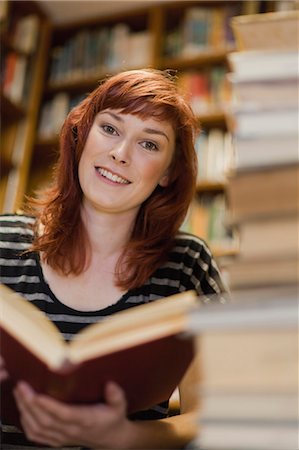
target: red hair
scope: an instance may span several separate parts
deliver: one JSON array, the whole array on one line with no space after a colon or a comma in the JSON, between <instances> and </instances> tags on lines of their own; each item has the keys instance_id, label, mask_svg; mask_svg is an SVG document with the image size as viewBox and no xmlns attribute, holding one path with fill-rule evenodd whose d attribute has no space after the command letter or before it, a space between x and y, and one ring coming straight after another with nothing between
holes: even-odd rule
<instances>
[{"instance_id":1,"label":"red hair","mask_svg":"<svg viewBox=\"0 0 299 450\"><path fill-rule=\"evenodd\" d=\"M66 275L70 273L78 274L84 271L88 262L89 242L80 214L82 192L78 177L78 164L83 151L87 137L96 115L107 108L119 110L123 113L134 114L143 119L150 118L168 121L172 124L176 137L176 147L169 174L169 184L165 187L158 186L147 200L141 205L131 237L116 268L116 284L122 288L131 289L142 285L161 264L165 261L180 227L184 220L195 191L197 171L197 160L194 148L194 140L197 129L197 121L190 107L178 90L174 79L167 73L152 69L144 69L123 72L109 78L102 83L69 113L62 128L60 138L60 155L54 170L54 185L44 193L43 199L34 201L36 214L43 227L43 234L36 237L31 249L43 252L43 257L50 266ZM42 207L38 212L37 206Z\"/></svg>"}]
</instances>

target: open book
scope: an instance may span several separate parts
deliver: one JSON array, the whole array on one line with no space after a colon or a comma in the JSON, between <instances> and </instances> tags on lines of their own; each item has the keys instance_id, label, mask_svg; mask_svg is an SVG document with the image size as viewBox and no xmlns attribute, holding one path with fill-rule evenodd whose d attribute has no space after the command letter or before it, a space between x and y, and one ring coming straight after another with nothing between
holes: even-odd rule
<instances>
[{"instance_id":1,"label":"open book","mask_svg":"<svg viewBox=\"0 0 299 450\"><path fill-rule=\"evenodd\" d=\"M194 355L193 338L186 332L189 313L197 307L196 294L192 291L179 294L146 304L130 308L107 318L102 322L87 326L71 343L66 343L55 325L37 308L4 285L0 285L0 312L1 354L5 361L10 378L2 384L1 418L4 423L16 424L18 415L11 391L15 383L19 380L27 381L37 392L45 393L59 400L74 403L93 403L103 401L103 388L108 381L115 381L125 390L128 406L128 414L151 406L168 399L183 377Z\"/></svg>"}]
</instances>

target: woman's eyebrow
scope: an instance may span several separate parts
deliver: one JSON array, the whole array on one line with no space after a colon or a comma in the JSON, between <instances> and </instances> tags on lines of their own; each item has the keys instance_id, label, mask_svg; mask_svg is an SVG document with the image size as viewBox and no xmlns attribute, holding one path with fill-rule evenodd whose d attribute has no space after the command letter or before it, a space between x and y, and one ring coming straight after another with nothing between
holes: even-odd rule
<instances>
[{"instance_id":1,"label":"woman's eyebrow","mask_svg":"<svg viewBox=\"0 0 299 450\"><path fill-rule=\"evenodd\" d=\"M145 128L143 131L150 134L155 134L163 136L169 141L169 138L166 133L160 130L148 128Z\"/></svg>"},{"instance_id":2,"label":"woman's eyebrow","mask_svg":"<svg viewBox=\"0 0 299 450\"><path fill-rule=\"evenodd\" d=\"M123 121L122 117L112 112L108 111L104 111L103 113L108 114L113 118L118 121L120 122L124 122Z\"/></svg>"}]
</instances>

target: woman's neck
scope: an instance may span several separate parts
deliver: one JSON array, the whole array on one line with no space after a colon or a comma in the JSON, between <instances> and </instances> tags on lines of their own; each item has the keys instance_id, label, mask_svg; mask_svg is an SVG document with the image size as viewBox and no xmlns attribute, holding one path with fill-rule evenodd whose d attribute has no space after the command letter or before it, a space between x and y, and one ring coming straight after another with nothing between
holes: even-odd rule
<instances>
[{"instance_id":1,"label":"woman's neck","mask_svg":"<svg viewBox=\"0 0 299 450\"><path fill-rule=\"evenodd\" d=\"M121 217L117 214L109 214L100 212L85 206L82 206L81 211L81 215L84 226L86 230L89 241L92 254L94 255L99 253L102 256L108 257L116 254L120 254L129 240L132 232L136 216L136 214L132 215L127 213L122 215Z\"/></svg>"}]
</instances>

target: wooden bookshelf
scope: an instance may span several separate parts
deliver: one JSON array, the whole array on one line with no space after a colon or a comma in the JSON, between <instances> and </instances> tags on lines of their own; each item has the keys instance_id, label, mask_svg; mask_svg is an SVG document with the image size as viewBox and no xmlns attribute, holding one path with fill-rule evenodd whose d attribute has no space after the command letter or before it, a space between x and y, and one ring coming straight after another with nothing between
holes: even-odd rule
<instances>
[{"instance_id":1,"label":"wooden bookshelf","mask_svg":"<svg viewBox=\"0 0 299 450\"><path fill-rule=\"evenodd\" d=\"M1 129L1 180L0 211L5 212L17 211L21 206L27 187L31 157L36 137L35 132L45 73L45 62L44 55L47 54L50 34L50 26L47 19L34 2L29 1L25 2L10 1L7 5L6 16L2 18L1 49L1 56L4 62L1 77L1 120L3 125ZM11 71L9 79L7 72L8 68L8 58L10 54L17 60L21 58L22 64L16 65ZM19 84L23 84L20 90Z\"/></svg>"},{"instance_id":2,"label":"wooden bookshelf","mask_svg":"<svg viewBox=\"0 0 299 450\"><path fill-rule=\"evenodd\" d=\"M228 48L210 48L204 51L200 54L196 56L190 57L186 57L166 58L162 59L159 65L161 69L165 69L174 68L181 71L194 67L206 66L210 66L217 63L221 63L225 62L228 53L233 50L233 47Z\"/></svg>"}]
</instances>

